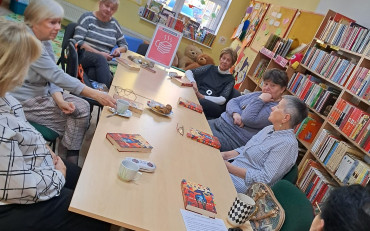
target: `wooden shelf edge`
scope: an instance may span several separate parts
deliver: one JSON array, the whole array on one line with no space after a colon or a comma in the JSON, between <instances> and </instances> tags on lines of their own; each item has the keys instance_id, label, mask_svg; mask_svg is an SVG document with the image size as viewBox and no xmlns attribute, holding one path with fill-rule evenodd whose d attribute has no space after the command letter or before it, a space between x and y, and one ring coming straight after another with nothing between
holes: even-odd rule
<instances>
[{"instance_id":1,"label":"wooden shelf edge","mask_svg":"<svg viewBox=\"0 0 370 231\"><path fill-rule=\"evenodd\" d=\"M355 94L346 88L345 87L345 91L350 94L357 99L364 103L368 105L370 105L370 102L368 101L365 100L367 99L362 98L359 96Z\"/></svg>"},{"instance_id":2,"label":"wooden shelf edge","mask_svg":"<svg viewBox=\"0 0 370 231\"><path fill-rule=\"evenodd\" d=\"M337 87L341 89L344 89L344 86L342 86L339 84L325 77L313 70L306 66L307 65L300 64L300 66L301 66L307 70L321 78L329 83L330 83Z\"/></svg>"},{"instance_id":3,"label":"wooden shelf edge","mask_svg":"<svg viewBox=\"0 0 370 231\"><path fill-rule=\"evenodd\" d=\"M344 48L340 47L337 46L323 41L317 38L314 38L314 41L315 39L317 43L324 44L327 46L328 46L334 50L337 50L342 51L346 53L354 55L359 57L363 56L363 54L355 52L352 51Z\"/></svg>"},{"instance_id":4,"label":"wooden shelf edge","mask_svg":"<svg viewBox=\"0 0 370 231\"><path fill-rule=\"evenodd\" d=\"M313 155L314 157L316 160L316 161L320 163L320 164L333 179L341 186L345 186L345 184L338 179L335 175L335 174L330 171L319 158L319 157L316 156L316 155L312 153L312 157Z\"/></svg>"},{"instance_id":5,"label":"wooden shelf edge","mask_svg":"<svg viewBox=\"0 0 370 231\"><path fill-rule=\"evenodd\" d=\"M353 145L357 148L361 150L366 155L370 156L370 154L363 148L357 143L346 135L346 134L341 131L338 126L335 125L328 121L326 122L330 125L343 136Z\"/></svg>"}]
</instances>

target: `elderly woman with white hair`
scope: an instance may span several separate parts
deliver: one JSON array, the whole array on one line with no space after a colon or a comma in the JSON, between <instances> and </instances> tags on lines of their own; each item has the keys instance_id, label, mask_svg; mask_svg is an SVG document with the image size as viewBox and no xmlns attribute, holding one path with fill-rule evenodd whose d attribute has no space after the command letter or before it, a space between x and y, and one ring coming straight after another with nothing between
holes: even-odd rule
<instances>
[{"instance_id":1,"label":"elderly woman with white hair","mask_svg":"<svg viewBox=\"0 0 370 231\"><path fill-rule=\"evenodd\" d=\"M30 32L39 40L43 42L43 47L41 55L36 61L31 64L29 71L22 86L16 88L10 93L22 104L27 120L41 124L56 131L62 138L61 143L67 150L67 160L77 164L80 149L89 123L90 113L90 106L85 100L63 91L63 89L67 90L72 93L89 97L94 99L103 105L108 106L115 107L115 100L110 96L102 92L88 87L82 83L76 78L72 77L65 73L56 64L50 40L54 40L61 27L60 23L64 13L64 11L60 4L53 0L31 0L24 13L25 19L25 23L29 26Z\"/></svg>"},{"instance_id":2,"label":"elderly woman with white hair","mask_svg":"<svg viewBox=\"0 0 370 231\"><path fill-rule=\"evenodd\" d=\"M93 12L87 12L83 14L78 21L78 25L75 30L74 38L79 45L86 50L81 60L82 65L89 78L101 83L105 83L109 89L112 79L112 78L107 61L110 61L113 57L117 57L122 53L126 52L128 48L127 44L120 26L117 20L111 16L117 11L119 4L119 0L100 0L98 10ZM112 50L115 46L119 47L111 53Z\"/></svg>"},{"instance_id":3,"label":"elderly woman with white hair","mask_svg":"<svg viewBox=\"0 0 370 231\"><path fill-rule=\"evenodd\" d=\"M308 110L304 102L294 96L285 95L278 105L273 107L268 120L273 124L264 128L250 139L244 146L231 151L221 153L232 180L236 188L237 192L244 193L254 182L260 182L272 185L283 177L292 168L296 161L298 154L298 143L293 129L307 117Z\"/></svg>"},{"instance_id":4,"label":"elderly woman with white hair","mask_svg":"<svg viewBox=\"0 0 370 231\"><path fill-rule=\"evenodd\" d=\"M19 102L7 92L22 83L31 63L41 55L41 43L28 30L24 24L6 21L0 18L0 173L0 229L4 231L13 230L56 230L95 231L109 230L109 224L67 211L81 170L78 166L64 161L50 150L42 136L26 119L23 109Z\"/></svg>"}]
</instances>

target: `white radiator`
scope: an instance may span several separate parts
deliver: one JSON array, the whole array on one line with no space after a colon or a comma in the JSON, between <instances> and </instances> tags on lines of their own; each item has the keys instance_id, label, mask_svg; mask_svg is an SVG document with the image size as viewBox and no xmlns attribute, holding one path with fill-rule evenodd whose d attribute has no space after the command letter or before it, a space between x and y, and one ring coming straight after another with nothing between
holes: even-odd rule
<instances>
[{"instance_id":1,"label":"white radiator","mask_svg":"<svg viewBox=\"0 0 370 231\"><path fill-rule=\"evenodd\" d=\"M64 18L68 20L73 22L77 22L77 21L83 13L87 12L87 10L81 8L75 5L65 1L61 0L55 0L64 8L65 14ZM123 31L124 35L139 38L145 40L150 41L151 39L144 36L138 33L127 28L121 26L121 27Z\"/></svg>"}]
</instances>

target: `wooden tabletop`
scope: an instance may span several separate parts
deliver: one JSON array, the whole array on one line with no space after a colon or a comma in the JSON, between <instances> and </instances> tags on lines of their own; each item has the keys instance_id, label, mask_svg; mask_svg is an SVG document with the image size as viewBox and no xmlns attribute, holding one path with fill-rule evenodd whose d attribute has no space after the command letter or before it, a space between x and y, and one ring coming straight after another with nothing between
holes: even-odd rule
<instances>
[{"instance_id":1,"label":"wooden tabletop","mask_svg":"<svg viewBox=\"0 0 370 231\"><path fill-rule=\"evenodd\" d=\"M137 101L143 103L145 108L141 115L133 113L132 118L125 118L118 116L106 118L111 112L105 106L102 113L69 208L70 211L78 213L120 226L137 230L186 230L180 211L184 207L180 183L183 178L209 187L214 194L217 212L217 218L223 219L227 227L230 227L226 220L227 213L236 195L236 191L224 163L218 150L187 138L186 134L192 127L205 132L211 132L204 114L198 113L177 104L179 96L194 102L198 101L192 88L177 86L168 76L168 72L155 66L156 73L152 73L144 69L137 71L131 71L119 64L109 94L114 95L116 86L132 90L138 94L165 104L170 104L173 108L173 115L169 117L159 115L150 110L146 105L147 99L138 96ZM150 153L118 152L105 137L107 132L134 133L140 134L154 147ZM134 157L151 161L158 167L154 173L143 173L140 179L135 182L124 182L118 178L118 171L121 161L126 157ZM184 137L177 132L177 124L183 125L185 132ZM129 96L133 100L133 95Z\"/></svg>"}]
</instances>

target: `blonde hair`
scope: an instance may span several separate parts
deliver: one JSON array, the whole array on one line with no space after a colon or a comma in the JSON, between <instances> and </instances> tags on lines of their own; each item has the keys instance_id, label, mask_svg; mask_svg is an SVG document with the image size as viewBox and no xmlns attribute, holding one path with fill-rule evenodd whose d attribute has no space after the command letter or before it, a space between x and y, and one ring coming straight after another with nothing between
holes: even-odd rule
<instances>
[{"instance_id":1,"label":"blonde hair","mask_svg":"<svg viewBox=\"0 0 370 231\"><path fill-rule=\"evenodd\" d=\"M64 10L61 5L57 2L53 0L30 0L30 4L26 7L24 14L24 19L25 23L31 27L36 24L37 24L46 19L53 18L63 18L64 14Z\"/></svg>"},{"instance_id":2,"label":"blonde hair","mask_svg":"<svg viewBox=\"0 0 370 231\"><path fill-rule=\"evenodd\" d=\"M5 93L21 83L28 70L30 64L40 56L41 52L41 42L33 36L28 30L25 24L8 21L4 19L0 19L0 97L4 97Z\"/></svg>"}]
</instances>

